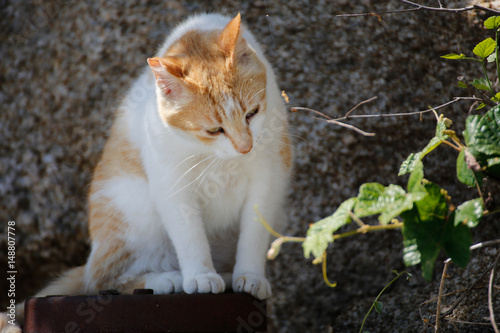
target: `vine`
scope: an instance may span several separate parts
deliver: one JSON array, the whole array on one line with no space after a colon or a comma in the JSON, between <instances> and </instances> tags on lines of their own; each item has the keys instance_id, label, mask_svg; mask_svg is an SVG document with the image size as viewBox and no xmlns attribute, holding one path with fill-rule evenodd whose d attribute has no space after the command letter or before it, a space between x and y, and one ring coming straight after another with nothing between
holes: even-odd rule
<instances>
[{"instance_id":1,"label":"vine","mask_svg":"<svg viewBox=\"0 0 500 333\"><path fill-rule=\"evenodd\" d=\"M322 264L323 279L328 286L335 288L336 284L329 281L326 270L326 249L338 239L381 230L400 229L403 236L403 262L408 266L420 264L423 279L431 280L436 260L443 249L450 259L445 267L452 261L460 267L466 267L470 259L472 242L470 230L478 225L484 216L500 212L500 207L491 207L481 190L486 182L496 182L500 180L500 92L495 90L500 74L499 44L500 16L493 16L484 21L484 28L495 31L495 39L488 38L478 43L472 51L475 56L453 53L441 56L446 59L474 61L480 64L482 74L480 78L469 81L459 78L458 86L480 94L469 97L456 97L451 101L437 107L412 113L369 115L350 115L357 107L376 98L361 102L341 118L333 119L318 111L302 107L294 107L291 111L310 111L322 117L324 121L353 130L363 135L374 135L344 122L350 118L367 117L401 116L433 112L436 117L436 134L420 152L413 153L400 165L399 176L409 175L406 188L393 184L387 186L377 183L367 183L360 186L358 195L344 201L333 214L310 225L305 238L284 236L271 229L256 207L259 221L276 237L267 253L268 259L276 258L283 244L289 242L302 242L304 258L314 257L313 264ZM443 144L451 147L457 152L456 173L458 180L477 191L477 198L455 205L449 193L440 186L424 177L424 158ZM461 138L452 128L452 121L435 110L461 100L473 100L476 110L488 110L481 115L468 115ZM366 225L361 219L369 216L378 216L378 225ZM340 229L353 221L359 226L356 230L338 233ZM381 310L380 293L363 321L362 327L373 308ZM489 78L487 67L490 63L495 65L497 78L493 80ZM400 0L401 2L415 6L413 10L428 9L427 7ZM373 15L379 17L393 12L348 15L348 16ZM381 293L404 273L404 271L388 284ZM439 312L435 329L439 331ZM432 10L452 11L441 7ZM460 11L478 9L473 6Z\"/></svg>"}]
</instances>

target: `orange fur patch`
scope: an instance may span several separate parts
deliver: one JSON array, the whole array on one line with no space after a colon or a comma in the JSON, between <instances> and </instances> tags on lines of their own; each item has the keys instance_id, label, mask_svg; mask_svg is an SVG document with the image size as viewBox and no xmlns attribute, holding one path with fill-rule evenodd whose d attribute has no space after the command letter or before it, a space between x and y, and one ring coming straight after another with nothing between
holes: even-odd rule
<instances>
[{"instance_id":1,"label":"orange fur patch","mask_svg":"<svg viewBox=\"0 0 500 333\"><path fill-rule=\"evenodd\" d=\"M94 284L97 289L116 288L113 284L116 279L123 273L125 269L130 263L131 253L127 249L124 241L119 236L123 234L124 228L129 228L124 222L124 216L112 204L110 199L102 197L96 198L91 198L89 210L89 230L92 239L98 248L89 259L89 267Z\"/></svg>"},{"instance_id":2,"label":"orange fur patch","mask_svg":"<svg viewBox=\"0 0 500 333\"><path fill-rule=\"evenodd\" d=\"M128 129L124 119L120 112L118 112L113 126L111 129L111 134L104 148L101 159L94 171L92 182L90 190L90 194L94 193L99 188L96 188L100 181L107 180L117 176L128 175L144 178L146 177L139 150L131 144L127 137Z\"/></svg>"},{"instance_id":3,"label":"orange fur patch","mask_svg":"<svg viewBox=\"0 0 500 333\"><path fill-rule=\"evenodd\" d=\"M290 146L290 140L288 136L286 130L283 135L282 140L280 151L280 155L284 164L285 168L288 169L291 167L292 163L292 150Z\"/></svg>"}]
</instances>

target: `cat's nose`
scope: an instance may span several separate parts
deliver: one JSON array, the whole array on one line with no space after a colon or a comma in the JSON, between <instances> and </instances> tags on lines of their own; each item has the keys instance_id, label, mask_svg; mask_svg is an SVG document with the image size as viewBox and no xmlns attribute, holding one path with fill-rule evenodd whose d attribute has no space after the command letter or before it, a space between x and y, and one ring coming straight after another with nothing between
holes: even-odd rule
<instances>
[{"instance_id":1,"label":"cat's nose","mask_svg":"<svg viewBox=\"0 0 500 333\"><path fill-rule=\"evenodd\" d=\"M253 142L251 134L246 131L242 131L230 137L232 143L235 150L242 154L246 154L250 152L252 150L253 146Z\"/></svg>"},{"instance_id":2,"label":"cat's nose","mask_svg":"<svg viewBox=\"0 0 500 333\"><path fill-rule=\"evenodd\" d=\"M245 145L246 146L239 147L238 146L237 151L243 154L246 154L251 151L251 150L253 146L252 142L250 140L249 144Z\"/></svg>"}]
</instances>

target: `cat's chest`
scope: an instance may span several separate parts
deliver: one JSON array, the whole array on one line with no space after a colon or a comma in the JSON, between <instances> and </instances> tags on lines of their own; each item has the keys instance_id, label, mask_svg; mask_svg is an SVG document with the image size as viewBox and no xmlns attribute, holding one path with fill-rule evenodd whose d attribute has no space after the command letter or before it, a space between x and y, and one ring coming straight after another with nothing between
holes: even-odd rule
<instances>
[{"instance_id":1,"label":"cat's chest","mask_svg":"<svg viewBox=\"0 0 500 333\"><path fill-rule=\"evenodd\" d=\"M223 225L236 221L239 217L242 208L251 190L250 182L254 177L252 168L247 164L240 160L235 159L226 161L218 160L200 165L192 177L196 177L193 183L190 187L191 197L201 211L205 221L214 227Z\"/></svg>"}]
</instances>

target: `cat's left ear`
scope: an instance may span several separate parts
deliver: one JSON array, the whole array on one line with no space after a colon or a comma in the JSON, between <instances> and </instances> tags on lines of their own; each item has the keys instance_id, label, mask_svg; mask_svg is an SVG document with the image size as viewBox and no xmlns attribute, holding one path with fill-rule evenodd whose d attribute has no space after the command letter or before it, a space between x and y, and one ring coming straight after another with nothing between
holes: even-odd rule
<instances>
[{"instance_id":1,"label":"cat's left ear","mask_svg":"<svg viewBox=\"0 0 500 333\"><path fill-rule=\"evenodd\" d=\"M239 12L238 15L229 22L222 32L218 38L217 43L218 47L225 53L226 57L230 59L230 64L233 64L235 61L236 54L235 50L237 45L242 39L240 35L241 16Z\"/></svg>"},{"instance_id":2,"label":"cat's left ear","mask_svg":"<svg viewBox=\"0 0 500 333\"><path fill-rule=\"evenodd\" d=\"M161 91L166 95L175 95L181 92L182 86L179 79L183 77L183 72L181 66L177 63L173 57L167 57L163 58L159 57L149 58L147 60L149 65L155 76L156 82Z\"/></svg>"}]
</instances>

